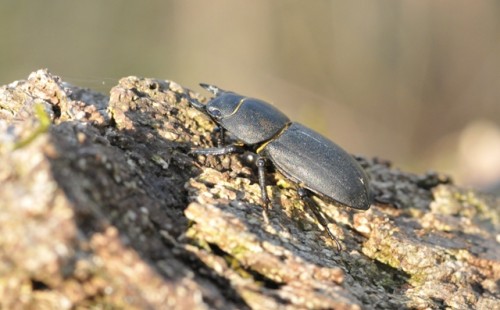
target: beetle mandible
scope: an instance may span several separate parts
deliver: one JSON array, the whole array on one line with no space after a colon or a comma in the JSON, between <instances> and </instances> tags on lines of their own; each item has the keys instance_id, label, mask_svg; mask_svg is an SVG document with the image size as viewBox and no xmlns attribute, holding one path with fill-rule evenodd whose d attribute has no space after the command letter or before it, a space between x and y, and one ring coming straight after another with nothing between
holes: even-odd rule
<instances>
[{"instance_id":1,"label":"beetle mandible","mask_svg":"<svg viewBox=\"0 0 500 310\"><path fill-rule=\"evenodd\" d=\"M356 160L339 146L315 131L305 126L290 120L286 115L270 104L262 100L246 97L229 91L225 91L213 85L199 84L215 96L206 105L189 97L189 104L208 115L217 124L219 132L217 147L191 150L191 153L205 155L222 155L250 150L257 154L255 162L258 170L258 177L262 198L266 210L269 202L266 190L265 171L266 160L270 161L279 172L297 185L298 194L340 249L340 244L328 227L327 221L318 206L310 196L314 194L338 204L360 210L365 210L369 208L371 203L371 195L368 177ZM224 131L228 131L238 140L245 144L245 146L234 144L224 145Z\"/></svg>"}]
</instances>

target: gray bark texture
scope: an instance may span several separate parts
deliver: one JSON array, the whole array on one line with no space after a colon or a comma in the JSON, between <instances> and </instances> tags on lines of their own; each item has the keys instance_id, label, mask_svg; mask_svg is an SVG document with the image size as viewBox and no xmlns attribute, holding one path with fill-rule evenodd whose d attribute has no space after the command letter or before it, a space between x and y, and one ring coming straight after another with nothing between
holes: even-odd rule
<instances>
[{"instance_id":1,"label":"gray bark texture","mask_svg":"<svg viewBox=\"0 0 500 310\"><path fill-rule=\"evenodd\" d=\"M190 156L189 149L214 146L213 121L187 104L186 96L206 100L202 96L171 81L132 77L122 78L108 96L70 85L45 70L38 70L28 78L0 87L0 309L112 309L116 308L159 309L500 309L500 198L453 186L449 179L436 173L416 175L393 169L388 161L358 158L369 175L378 200L365 212L331 205L316 198L344 249L338 253L335 244L299 199L293 185L277 173L271 171L267 177L272 209L264 219L256 171L237 155L218 157Z\"/></svg>"}]
</instances>

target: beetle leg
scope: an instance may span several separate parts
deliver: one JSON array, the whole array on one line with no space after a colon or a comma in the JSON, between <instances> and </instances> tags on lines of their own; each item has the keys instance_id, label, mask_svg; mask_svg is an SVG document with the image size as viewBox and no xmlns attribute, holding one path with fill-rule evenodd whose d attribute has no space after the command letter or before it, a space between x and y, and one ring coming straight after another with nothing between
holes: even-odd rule
<instances>
[{"instance_id":1,"label":"beetle leg","mask_svg":"<svg viewBox=\"0 0 500 310\"><path fill-rule=\"evenodd\" d=\"M217 147L223 147L225 143L225 131L223 127L219 126L218 126L213 130L216 132L217 136L216 144L217 142Z\"/></svg>"},{"instance_id":2,"label":"beetle leg","mask_svg":"<svg viewBox=\"0 0 500 310\"><path fill-rule=\"evenodd\" d=\"M244 150L241 146L232 144L227 146L210 148L199 149L195 149L190 151L191 154L204 155L210 155L217 156L229 154L234 153L240 153L244 151Z\"/></svg>"},{"instance_id":3,"label":"beetle leg","mask_svg":"<svg viewBox=\"0 0 500 310\"><path fill-rule=\"evenodd\" d=\"M258 179L261 190L261 197L266 209L268 208L270 202L267 193L266 189L265 170L265 158L260 156L256 159L256 164L258 171Z\"/></svg>"},{"instance_id":4,"label":"beetle leg","mask_svg":"<svg viewBox=\"0 0 500 310\"><path fill-rule=\"evenodd\" d=\"M257 167L258 171L258 178L259 184L261 191L261 198L264 206L262 214L265 222L267 224L269 224L269 218L267 213L268 211L270 202L267 193L266 189L265 170L265 158L260 156L261 155L257 155L256 161L255 163Z\"/></svg>"},{"instance_id":5,"label":"beetle leg","mask_svg":"<svg viewBox=\"0 0 500 310\"><path fill-rule=\"evenodd\" d=\"M316 218L320 224L325 229L332 240L336 243L337 249L339 252L342 250L342 246L338 240L333 234L328 227L327 221L324 215L321 211L319 207L310 196L310 192L306 189L301 187L297 191L297 192L302 201L303 200L305 204L313 213Z\"/></svg>"}]
</instances>

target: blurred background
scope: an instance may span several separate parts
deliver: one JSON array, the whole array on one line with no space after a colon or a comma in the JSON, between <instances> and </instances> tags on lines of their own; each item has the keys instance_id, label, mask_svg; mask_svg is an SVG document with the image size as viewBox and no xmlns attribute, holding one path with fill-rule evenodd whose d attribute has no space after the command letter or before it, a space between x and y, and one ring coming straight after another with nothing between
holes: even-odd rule
<instances>
[{"instance_id":1,"label":"blurred background","mask_svg":"<svg viewBox=\"0 0 500 310\"><path fill-rule=\"evenodd\" d=\"M172 80L192 89L201 91L197 84L202 81L272 102L294 119L322 133L353 153L369 157L376 156L391 160L396 167L417 173L433 170L451 175L458 184L483 189L493 188L500 179L500 1L345 1L255 0L251 1L221 0L143 1L25 1L0 2L0 86L25 77L34 70L46 68L70 83L107 93L119 78L131 75Z\"/></svg>"}]
</instances>

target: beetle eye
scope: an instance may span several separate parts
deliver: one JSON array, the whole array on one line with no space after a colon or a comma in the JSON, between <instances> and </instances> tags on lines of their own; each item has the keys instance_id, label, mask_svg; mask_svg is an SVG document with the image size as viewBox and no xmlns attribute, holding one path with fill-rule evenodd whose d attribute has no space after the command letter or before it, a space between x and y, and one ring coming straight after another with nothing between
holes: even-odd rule
<instances>
[{"instance_id":1,"label":"beetle eye","mask_svg":"<svg viewBox=\"0 0 500 310\"><path fill-rule=\"evenodd\" d=\"M208 113L213 117L217 119L221 117L222 115L221 111L218 109L214 107L209 107L208 109Z\"/></svg>"}]
</instances>

